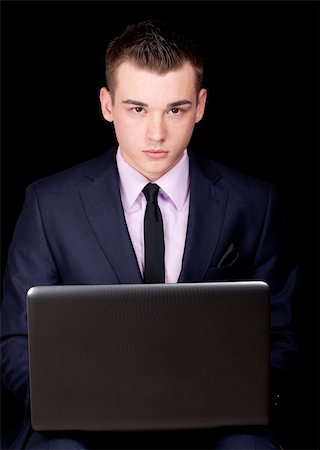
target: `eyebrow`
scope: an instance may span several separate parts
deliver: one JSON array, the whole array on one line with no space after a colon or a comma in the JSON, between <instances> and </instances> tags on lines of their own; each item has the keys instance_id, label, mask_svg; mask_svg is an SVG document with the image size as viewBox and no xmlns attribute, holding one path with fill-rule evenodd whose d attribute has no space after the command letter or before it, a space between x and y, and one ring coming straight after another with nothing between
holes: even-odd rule
<instances>
[{"instance_id":1,"label":"eyebrow","mask_svg":"<svg viewBox=\"0 0 320 450\"><path fill-rule=\"evenodd\" d=\"M167 105L168 108L172 108L185 105L192 105L192 103L191 101L186 99L182 99L168 104ZM129 99L122 101L122 103L127 104L129 104L142 107L146 107L149 105L145 103L140 101Z\"/></svg>"}]
</instances>

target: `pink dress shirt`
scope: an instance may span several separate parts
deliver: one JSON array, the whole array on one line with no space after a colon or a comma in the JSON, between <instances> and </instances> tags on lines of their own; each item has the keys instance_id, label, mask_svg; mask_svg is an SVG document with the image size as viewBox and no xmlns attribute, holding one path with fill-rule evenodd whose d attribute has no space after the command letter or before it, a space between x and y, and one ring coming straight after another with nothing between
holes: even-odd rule
<instances>
[{"instance_id":1,"label":"pink dress shirt","mask_svg":"<svg viewBox=\"0 0 320 450\"><path fill-rule=\"evenodd\" d=\"M165 248L165 283L176 283L180 274L185 243L188 219L190 194L189 187L189 159L186 149L182 158L171 170L154 182L160 186L160 190L158 196L158 203L163 217ZM118 148L116 159L120 178L120 192L126 221L129 233L137 259L142 276L144 272L144 238L143 234L144 216L146 205L146 200L142 190L149 180L131 166L123 159L120 149Z\"/></svg>"}]
</instances>

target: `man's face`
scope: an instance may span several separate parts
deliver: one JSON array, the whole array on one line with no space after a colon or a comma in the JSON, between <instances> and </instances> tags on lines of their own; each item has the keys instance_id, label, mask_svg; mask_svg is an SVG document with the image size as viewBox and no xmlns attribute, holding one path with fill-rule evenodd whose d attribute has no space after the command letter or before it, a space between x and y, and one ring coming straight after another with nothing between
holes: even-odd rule
<instances>
[{"instance_id":1,"label":"man's face","mask_svg":"<svg viewBox=\"0 0 320 450\"><path fill-rule=\"evenodd\" d=\"M139 68L130 62L126 61L119 66L116 75L116 84L113 102L107 88L101 88L100 97L102 112L105 119L114 122L115 132L123 158L134 168L151 181L155 181L173 167L181 158L185 149L189 142L195 125L203 116L206 98L206 92L203 88L197 97L194 70L188 62L180 69L162 75Z\"/></svg>"}]
</instances>

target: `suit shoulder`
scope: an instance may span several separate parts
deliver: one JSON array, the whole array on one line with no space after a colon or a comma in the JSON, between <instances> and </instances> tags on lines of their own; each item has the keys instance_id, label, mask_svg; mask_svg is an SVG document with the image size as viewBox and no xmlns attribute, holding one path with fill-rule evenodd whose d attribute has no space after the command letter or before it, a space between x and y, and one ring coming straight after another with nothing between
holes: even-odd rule
<instances>
[{"instance_id":1,"label":"suit shoulder","mask_svg":"<svg viewBox=\"0 0 320 450\"><path fill-rule=\"evenodd\" d=\"M252 175L246 174L240 171L233 168L217 162L211 160L211 163L215 168L221 175L222 181L237 189L241 188L248 189L256 188L265 191L269 191L273 187L271 183L267 181Z\"/></svg>"},{"instance_id":2,"label":"suit shoulder","mask_svg":"<svg viewBox=\"0 0 320 450\"><path fill-rule=\"evenodd\" d=\"M225 187L226 189L238 192L251 190L255 189L264 192L269 192L274 186L269 182L245 173L207 157L196 155L192 153L190 154L191 160L191 164L195 163L200 169L203 175L213 183L217 185Z\"/></svg>"},{"instance_id":3,"label":"suit shoulder","mask_svg":"<svg viewBox=\"0 0 320 450\"><path fill-rule=\"evenodd\" d=\"M27 189L33 188L37 191L45 192L46 191L58 191L71 190L74 188L78 189L103 175L112 160L113 160L114 154L112 150L101 155L73 166L53 174L46 176L34 181Z\"/></svg>"}]
</instances>

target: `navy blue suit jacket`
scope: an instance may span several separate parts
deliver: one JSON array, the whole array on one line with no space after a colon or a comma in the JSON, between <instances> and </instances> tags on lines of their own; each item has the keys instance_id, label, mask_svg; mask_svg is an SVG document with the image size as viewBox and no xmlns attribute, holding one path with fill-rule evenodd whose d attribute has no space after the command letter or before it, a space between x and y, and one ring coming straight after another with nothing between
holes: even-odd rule
<instances>
[{"instance_id":1,"label":"navy blue suit jacket","mask_svg":"<svg viewBox=\"0 0 320 450\"><path fill-rule=\"evenodd\" d=\"M2 381L9 389L28 402L28 357L27 344L26 293L30 286L52 284L96 284L139 283L143 282L127 229L120 196L118 175L115 157L116 147L101 156L65 171L39 180L28 187L24 206L18 221L10 249L4 282L4 294L2 308ZM274 188L267 183L242 175L231 169L188 151L190 159L190 209L185 248L179 282L191 282L242 279L264 280L269 284L271 295L271 364L273 381L279 381L290 367L292 357L297 350L292 325L292 303L295 295L297 268Z\"/></svg>"}]
</instances>

